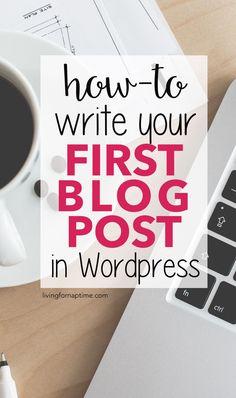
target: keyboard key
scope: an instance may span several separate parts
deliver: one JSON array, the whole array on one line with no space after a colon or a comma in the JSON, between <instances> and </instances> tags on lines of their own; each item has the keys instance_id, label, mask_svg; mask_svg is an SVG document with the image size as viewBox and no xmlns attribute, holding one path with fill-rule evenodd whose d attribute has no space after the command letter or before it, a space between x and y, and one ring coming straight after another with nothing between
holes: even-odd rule
<instances>
[{"instance_id":1,"label":"keyboard key","mask_svg":"<svg viewBox=\"0 0 236 398\"><path fill-rule=\"evenodd\" d=\"M236 286L234 286L226 282L222 282L219 286L219 287L211 304L209 308L209 313L230 323L235 325L236 321Z\"/></svg>"},{"instance_id":2,"label":"keyboard key","mask_svg":"<svg viewBox=\"0 0 236 398\"><path fill-rule=\"evenodd\" d=\"M227 276L230 272L236 260L236 248L232 246L213 237L204 235L200 241L198 246L194 254L194 258L198 259L201 264L220 274Z\"/></svg>"},{"instance_id":3,"label":"keyboard key","mask_svg":"<svg viewBox=\"0 0 236 398\"><path fill-rule=\"evenodd\" d=\"M222 193L222 196L232 202L236 203L236 170L233 170L231 174Z\"/></svg>"},{"instance_id":4,"label":"keyboard key","mask_svg":"<svg viewBox=\"0 0 236 398\"><path fill-rule=\"evenodd\" d=\"M208 229L235 242L236 240L236 209L232 207L221 202L219 202L216 206L210 219L208 225Z\"/></svg>"},{"instance_id":5,"label":"keyboard key","mask_svg":"<svg viewBox=\"0 0 236 398\"><path fill-rule=\"evenodd\" d=\"M216 280L213 276L208 274L208 287L206 288L178 288L175 294L176 298L189 304L200 309L202 309L205 305L207 300L214 285Z\"/></svg>"}]
</instances>

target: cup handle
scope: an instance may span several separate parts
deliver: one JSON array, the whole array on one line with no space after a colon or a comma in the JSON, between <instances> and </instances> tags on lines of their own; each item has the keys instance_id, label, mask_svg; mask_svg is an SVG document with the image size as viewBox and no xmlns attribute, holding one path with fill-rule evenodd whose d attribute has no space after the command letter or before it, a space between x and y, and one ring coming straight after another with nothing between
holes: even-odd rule
<instances>
[{"instance_id":1,"label":"cup handle","mask_svg":"<svg viewBox=\"0 0 236 398\"><path fill-rule=\"evenodd\" d=\"M14 222L4 202L0 200L0 266L11 266L19 263L26 259L27 255L22 241Z\"/></svg>"}]
</instances>

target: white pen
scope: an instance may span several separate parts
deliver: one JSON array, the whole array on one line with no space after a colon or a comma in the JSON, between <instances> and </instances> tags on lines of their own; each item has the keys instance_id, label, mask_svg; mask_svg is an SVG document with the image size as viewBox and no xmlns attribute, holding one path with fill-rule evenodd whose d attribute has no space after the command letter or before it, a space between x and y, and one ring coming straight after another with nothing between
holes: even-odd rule
<instances>
[{"instance_id":1,"label":"white pen","mask_svg":"<svg viewBox=\"0 0 236 398\"><path fill-rule=\"evenodd\" d=\"M10 368L4 354L2 352L0 360L0 398L18 398L15 382L11 374Z\"/></svg>"}]
</instances>

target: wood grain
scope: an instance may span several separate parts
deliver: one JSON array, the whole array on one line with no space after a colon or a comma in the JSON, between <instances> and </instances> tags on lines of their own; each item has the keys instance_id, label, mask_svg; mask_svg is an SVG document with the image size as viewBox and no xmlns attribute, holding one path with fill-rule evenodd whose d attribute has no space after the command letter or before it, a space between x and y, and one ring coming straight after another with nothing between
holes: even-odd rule
<instances>
[{"instance_id":1,"label":"wood grain","mask_svg":"<svg viewBox=\"0 0 236 398\"><path fill-rule=\"evenodd\" d=\"M58 300L42 298L42 291L37 283L9 289L1 289L0 294L1 307L0 314L0 335L1 347L6 353L12 368L13 373L17 381L20 398L63 398L83 397L90 380L110 339L130 295L130 291L126 290L96 290L92 291L87 290L82 293L107 294L108 298L94 299L81 298L77 300L71 299ZM43 290L48 294L50 290ZM53 293L60 292L53 289Z\"/></svg>"},{"instance_id":2,"label":"wood grain","mask_svg":"<svg viewBox=\"0 0 236 398\"><path fill-rule=\"evenodd\" d=\"M131 294L130 290L122 289L101 291L93 291L92 293L107 293L109 297L98 299L77 299L58 300L43 298L38 282L26 286L0 290L0 349L5 351L12 366L12 370L17 382L20 398L82 398L114 331ZM159 4L183 49L186 54L207 54L209 58L209 121L211 121L229 84L236 76L236 2L228 0L160 0Z\"/></svg>"}]
</instances>

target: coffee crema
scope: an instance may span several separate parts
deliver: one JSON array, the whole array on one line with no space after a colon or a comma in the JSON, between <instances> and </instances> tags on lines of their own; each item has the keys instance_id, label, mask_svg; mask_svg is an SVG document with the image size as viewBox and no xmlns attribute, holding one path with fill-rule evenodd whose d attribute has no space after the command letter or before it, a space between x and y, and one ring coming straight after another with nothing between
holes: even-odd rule
<instances>
[{"instance_id":1,"label":"coffee crema","mask_svg":"<svg viewBox=\"0 0 236 398\"><path fill-rule=\"evenodd\" d=\"M34 127L33 116L29 104L21 92L10 82L4 78L0 76L0 190L4 187L18 174L25 162L30 152L33 140Z\"/></svg>"}]
</instances>

